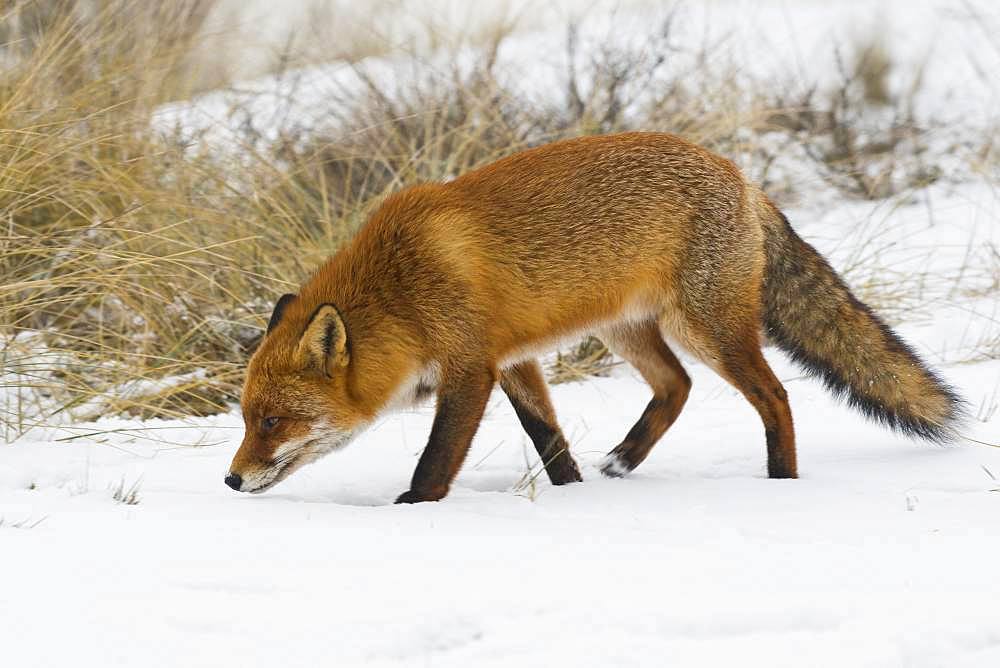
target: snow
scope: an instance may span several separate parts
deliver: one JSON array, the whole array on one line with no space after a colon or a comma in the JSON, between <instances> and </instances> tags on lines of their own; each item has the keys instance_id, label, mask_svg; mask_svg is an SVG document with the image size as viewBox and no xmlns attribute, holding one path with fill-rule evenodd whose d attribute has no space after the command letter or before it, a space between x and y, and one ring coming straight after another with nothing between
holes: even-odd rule
<instances>
[{"instance_id":1,"label":"snow","mask_svg":"<svg viewBox=\"0 0 1000 668\"><path fill-rule=\"evenodd\" d=\"M351 444L260 495L236 494L222 482L243 433L238 410L209 418L143 421L118 417L32 428L0 450L0 654L9 665L52 666L561 666L738 665L755 666L1000 666L1000 446L1000 359L977 359L983 340L1000 340L1000 318L988 256L1000 246L1000 201L990 184L943 180L930 188L887 202L849 202L821 184L798 182L811 195L786 212L797 229L846 273L863 297L866 282L888 274L910 290L888 307L900 333L968 399L973 417L955 446L934 447L895 436L839 405L774 349L766 354L789 392L798 439L800 480L768 480L761 422L747 402L705 366L685 358L694 388L680 419L637 471L622 479L604 479L597 469L642 411L651 394L636 373L622 364L609 377L553 387L553 399L585 482L551 487L508 402L495 392L465 466L446 500L398 507L430 428L432 405L386 417ZM991 123L997 91L973 75L1000 54L955 18L971 4L882 2L885 31L908 64L932 52L925 103ZM687 11L729 39L759 73L775 72L787 60L829 69L831 37L868 12L869 3L729 2ZM224 92L160 111L164 125L223 132L236 93ZM348 67L300 72L303 110L329 91L320 82L337 81L337 95L349 93ZM553 59L564 46L538 23L512 41L511 62L520 61L548 35ZM304 119L274 106L284 82L252 82L279 91L272 100L253 97L263 117ZM542 73L523 82L538 93L551 86ZM119 503L114 492L135 487L139 503ZM4 412L18 410L21 398L0 397ZM389 77L396 62L369 63Z\"/></svg>"},{"instance_id":2,"label":"snow","mask_svg":"<svg viewBox=\"0 0 1000 668\"><path fill-rule=\"evenodd\" d=\"M683 415L645 463L626 479L606 480L595 469L641 411L650 393L630 370L620 367L613 377L554 387L554 400L586 481L554 488L541 476L526 485L526 460L536 460L509 404L497 393L452 493L442 502L403 507L391 502L406 486L433 417L430 406L386 419L347 448L298 473L259 497L234 493L221 481L243 432L237 413L183 422L113 420L35 435L5 452L0 475L0 515L9 523L44 520L33 528L0 530L3 651L20 665L314 665L435 666L725 664L792 666L996 665L1000 652L997 510L1000 494L1000 449L971 444L940 448L895 438L836 404L774 352L768 355L789 390L798 432L801 480L767 480L760 421L746 402L704 366L688 363L695 385ZM1000 361L943 369L974 404L996 390ZM138 505L113 501L112 488L140 480ZM996 438L996 416L968 428L971 438ZM918 346L927 341L903 329Z\"/></svg>"}]
</instances>

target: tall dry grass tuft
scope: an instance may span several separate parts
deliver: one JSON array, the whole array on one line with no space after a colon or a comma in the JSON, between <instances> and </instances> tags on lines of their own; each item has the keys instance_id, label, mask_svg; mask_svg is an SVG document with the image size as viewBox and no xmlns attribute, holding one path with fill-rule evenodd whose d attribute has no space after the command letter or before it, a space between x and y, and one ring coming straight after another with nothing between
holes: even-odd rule
<instances>
[{"instance_id":1,"label":"tall dry grass tuft","mask_svg":"<svg viewBox=\"0 0 1000 668\"><path fill-rule=\"evenodd\" d=\"M150 3L104 0L87 3L62 0L24 0L6 8L0 18L4 38L0 76L0 274L0 318L4 368L0 398L0 417L11 432L60 414L90 418L123 410L178 414L222 408L239 382L232 356L248 348L255 315L221 303L246 309L258 272L239 241L253 236L214 166L192 157L153 130L150 115L159 104L188 96L192 70L187 58L210 4L209 0Z\"/></svg>"},{"instance_id":2,"label":"tall dry grass tuft","mask_svg":"<svg viewBox=\"0 0 1000 668\"><path fill-rule=\"evenodd\" d=\"M915 102L923 83L923 70L907 73L910 79L900 92L891 90L889 84L892 61L886 46L876 35L853 44L853 51L847 54L837 51L839 82L826 91L811 86L792 98L784 90L771 97L769 123L798 141L825 181L846 195L867 200L880 200L929 185L941 177L941 169L929 154L928 140L934 129L930 119L917 119Z\"/></svg>"}]
</instances>

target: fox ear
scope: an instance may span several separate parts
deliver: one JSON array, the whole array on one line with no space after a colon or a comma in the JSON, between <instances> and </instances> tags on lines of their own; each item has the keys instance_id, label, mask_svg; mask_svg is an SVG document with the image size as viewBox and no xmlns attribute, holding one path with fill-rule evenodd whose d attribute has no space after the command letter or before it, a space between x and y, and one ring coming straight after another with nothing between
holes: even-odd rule
<instances>
[{"instance_id":1,"label":"fox ear","mask_svg":"<svg viewBox=\"0 0 1000 668\"><path fill-rule=\"evenodd\" d=\"M331 304L323 304L315 310L298 344L297 355L307 367L315 369L330 377L339 368L346 367L349 361L347 334L343 321L335 306Z\"/></svg>"},{"instance_id":2,"label":"fox ear","mask_svg":"<svg viewBox=\"0 0 1000 668\"><path fill-rule=\"evenodd\" d=\"M295 299L297 295L289 293L281 296L278 300L275 306L267 326L266 333L268 335L280 321L287 306Z\"/></svg>"}]
</instances>

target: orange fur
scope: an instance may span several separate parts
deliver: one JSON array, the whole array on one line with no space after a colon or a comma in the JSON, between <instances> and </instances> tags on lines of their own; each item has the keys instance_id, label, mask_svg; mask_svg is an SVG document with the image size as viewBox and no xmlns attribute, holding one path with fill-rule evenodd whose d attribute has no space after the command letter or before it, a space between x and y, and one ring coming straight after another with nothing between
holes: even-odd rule
<instances>
[{"instance_id":1,"label":"orange fur","mask_svg":"<svg viewBox=\"0 0 1000 668\"><path fill-rule=\"evenodd\" d=\"M391 195L356 236L277 309L268 333L250 362L242 401L248 432L230 471L234 486L257 492L348 439L386 408L436 390L438 410L429 442L403 502L443 498L462 463L494 383L499 380L547 464L553 483L579 481L579 473L567 450L533 357L563 340L590 331L601 332L640 371L655 391L650 406L602 468L617 475L637 465L681 411L691 382L662 337L666 335L700 357L741 390L761 414L767 436L770 476L796 476L794 436L785 393L760 354L760 327L771 312L762 292L780 214L760 191L746 182L732 162L665 133L634 133L563 141L515 154L445 184L424 184ZM269 428L262 421L270 416L280 419Z\"/></svg>"}]
</instances>

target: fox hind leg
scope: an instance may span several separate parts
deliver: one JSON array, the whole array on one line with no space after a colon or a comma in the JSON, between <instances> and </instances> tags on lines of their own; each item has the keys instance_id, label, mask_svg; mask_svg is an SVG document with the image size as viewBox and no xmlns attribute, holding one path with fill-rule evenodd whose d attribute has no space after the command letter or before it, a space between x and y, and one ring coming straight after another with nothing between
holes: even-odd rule
<instances>
[{"instance_id":1,"label":"fox hind leg","mask_svg":"<svg viewBox=\"0 0 1000 668\"><path fill-rule=\"evenodd\" d=\"M721 356L721 374L746 397L758 412L764 424L768 459L768 477L773 478L797 478L797 460L793 424L786 391L767 363L759 346L758 334L755 329L742 343L726 350Z\"/></svg>"},{"instance_id":2,"label":"fox hind leg","mask_svg":"<svg viewBox=\"0 0 1000 668\"><path fill-rule=\"evenodd\" d=\"M686 328L689 343L693 343L692 349L726 380L744 395L759 414L764 425L768 457L768 473L770 478L797 478L797 469L795 439L791 413L785 390L762 354L758 319L753 311L739 313L729 310L726 317L719 317L713 322L688 321ZM744 303L752 303L752 298L747 298Z\"/></svg>"},{"instance_id":3,"label":"fox hind leg","mask_svg":"<svg viewBox=\"0 0 1000 668\"><path fill-rule=\"evenodd\" d=\"M679 415L689 395L691 380L681 364L664 340L657 323L651 320L646 322L624 324L602 333L602 337L611 350L631 364L643 377L653 390L654 394L641 416L622 442L609 453L601 466L601 472L610 477L621 477L639 465Z\"/></svg>"},{"instance_id":4,"label":"fox hind leg","mask_svg":"<svg viewBox=\"0 0 1000 668\"><path fill-rule=\"evenodd\" d=\"M526 360L501 370L500 385L510 400L523 427L533 442L551 481L555 485L582 481L581 474L569 451L568 445L558 425L541 368L537 360Z\"/></svg>"}]
</instances>

